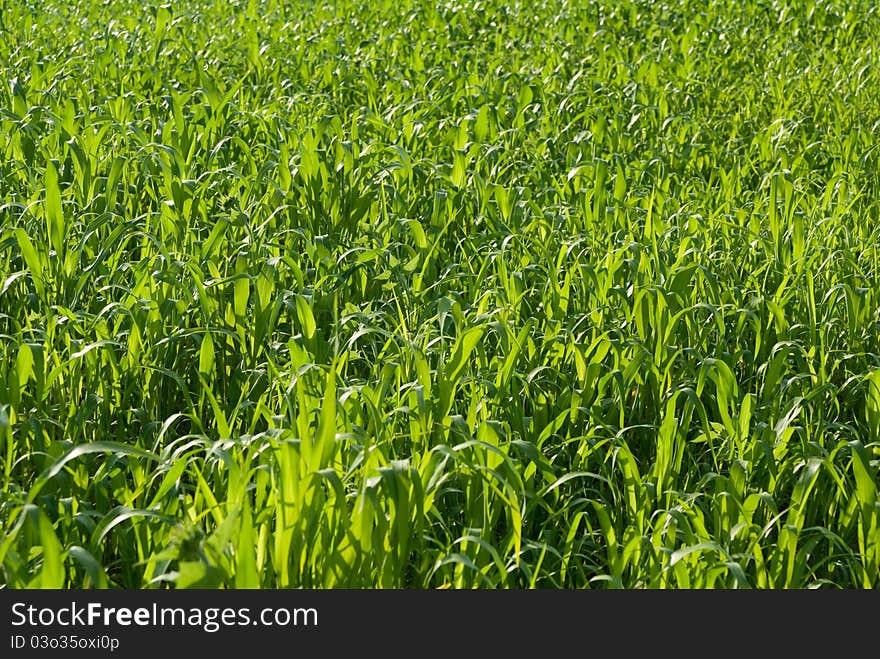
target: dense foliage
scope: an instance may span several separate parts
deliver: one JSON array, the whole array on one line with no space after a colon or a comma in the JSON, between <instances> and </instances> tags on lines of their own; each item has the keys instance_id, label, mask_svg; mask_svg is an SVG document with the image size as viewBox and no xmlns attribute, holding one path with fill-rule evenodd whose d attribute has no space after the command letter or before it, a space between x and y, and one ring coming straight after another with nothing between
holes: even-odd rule
<instances>
[{"instance_id":1,"label":"dense foliage","mask_svg":"<svg viewBox=\"0 0 880 659\"><path fill-rule=\"evenodd\" d=\"M10 587L753 587L880 587L880 177L880 15L873 2L814 1L393 0L283 1L0 0L0 583Z\"/></svg>"}]
</instances>

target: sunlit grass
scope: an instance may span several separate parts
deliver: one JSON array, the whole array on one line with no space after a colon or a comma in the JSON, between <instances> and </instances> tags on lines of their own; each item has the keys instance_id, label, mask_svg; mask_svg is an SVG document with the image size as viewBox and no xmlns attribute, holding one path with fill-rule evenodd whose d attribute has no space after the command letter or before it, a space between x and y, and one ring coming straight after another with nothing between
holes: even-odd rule
<instances>
[{"instance_id":1,"label":"sunlit grass","mask_svg":"<svg viewBox=\"0 0 880 659\"><path fill-rule=\"evenodd\" d=\"M880 586L880 236L879 11L868 2L473 1L183 2L0 0L0 583L10 587L384 587L871 588Z\"/></svg>"}]
</instances>

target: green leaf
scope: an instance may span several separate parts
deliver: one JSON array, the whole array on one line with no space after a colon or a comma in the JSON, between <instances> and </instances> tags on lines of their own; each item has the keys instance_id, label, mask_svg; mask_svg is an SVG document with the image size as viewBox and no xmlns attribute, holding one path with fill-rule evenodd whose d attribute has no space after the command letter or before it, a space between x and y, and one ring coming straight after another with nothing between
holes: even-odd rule
<instances>
[{"instance_id":1,"label":"green leaf","mask_svg":"<svg viewBox=\"0 0 880 659\"><path fill-rule=\"evenodd\" d=\"M315 440L315 450L312 455L312 463L309 468L314 472L330 463L336 448L337 416L336 414L337 404L335 376L335 371L331 368L328 372Z\"/></svg>"},{"instance_id":2,"label":"green leaf","mask_svg":"<svg viewBox=\"0 0 880 659\"><path fill-rule=\"evenodd\" d=\"M298 295L294 297L297 316L303 331L304 336L310 340L314 337L316 330L316 322L311 308L309 304L303 296Z\"/></svg>"},{"instance_id":3,"label":"green leaf","mask_svg":"<svg viewBox=\"0 0 880 659\"><path fill-rule=\"evenodd\" d=\"M25 262L31 273L31 277L37 293L40 298L45 298L45 278L43 260L37 252L24 229L19 228L15 230L15 236Z\"/></svg>"},{"instance_id":4,"label":"green leaf","mask_svg":"<svg viewBox=\"0 0 880 659\"><path fill-rule=\"evenodd\" d=\"M243 499L239 532L235 541L237 546L236 556L235 587L254 589L260 587L256 558L256 551L257 539L254 533L251 506L249 497L245 495Z\"/></svg>"},{"instance_id":5,"label":"green leaf","mask_svg":"<svg viewBox=\"0 0 880 659\"><path fill-rule=\"evenodd\" d=\"M119 456L130 456L153 461L158 461L158 457L151 453L128 445L104 441L97 441L89 443L77 445L58 459L35 480L28 493L28 501L33 502L46 483L59 473L69 462L84 455L98 453L109 453Z\"/></svg>"},{"instance_id":6,"label":"green leaf","mask_svg":"<svg viewBox=\"0 0 880 659\"><path fill-rule=\"evenodd\" d=\"M49 160L46 165L45 180L45 195L44 209L47 226L47 234L49 238L49 243L59 257L63 258L66 230L61 195L58 180L58 173L54 164Z\"/></svg>"},{"instance_id":7,"label":"green leaf","mask_svg":"<svg viewBox=\"0 0 880 659\"><path fill-rule=\"evenodd\" d=\"M64 568L64 553L51 522L46 514L40 511L39 516L38 528L42 558L42 567L39 574L39 587L45 589L59 589L64 587L66 578Z\"/></svg>"},{"instance_id":8,"label":"green leaf","mask_svg":"<svg viewBox=\"0 0 880 659\"><path fill-rule=\"evenodd\" d=\"M103 568L97 559L87 550L80 546L76 545L71 547L68 552L69 556L75 560L85 571L89 579L91 587L103 589L108 587L108 582L106 574Z\"/></svg>"},{"instance_id":9,"label":"green leaf","mask_svg":"<svg viewBox=\"0 0 880 659\"><path fill-rule=\"evenodd\" d=\"M217 254L218 250L227 231L230 225L228 221L224 219L219 219L212 230L208 237L202 245L200 257L203 261Z\"/></svg>"},{"instance_id":10,"label":"green leaf","mask_svg":"<svg viewBox=\"0 0 880 659\"><path fill-rule=\"evenodd\" d=\"M214 374L215 368L215 354L213 340L210 331L206 331L201 343L199 355L199 373L204 375L207 380Z\"/></svg>"},{"instance_id":11,"label":"green leaf","mask_svg":"<svg viewBox=\"0 0 880 659\"><path fill-rule=\"evenodd\" d=\"M877 485L875 481L877 470L870 465L870 459L863 445L859 442L851 442L852 454L852 468L856 486L856 497L865 512L871 511L877 503Z\"/></svg>"},{"instance_id":12,"label":"green leaf","mask_svg":"<svg viewBox=\"0 0 880 659\"><path fill-rule=\"evenodd\" d=\"M480 142L485 142L487 137L489 136L490 124L490 110L488 105L484 104L479 109L474 127L475 138Z\"/></svg>"},{"instance_id":13,"label":"green leaf","mask_svg":"<svg viewBox=\"0 0 880 659\"><path fill-rule=\"evenodd\" d=\"M28 382L34 375L34 363L32 349L26 344L22 344L19 348L15 363L15 367L17 378L21 392L23 392Z\"/></svg>"},{"instance_id":14,"label":"green leaf","mask_svg":"<svg viewBox=\"0 0 880 659\"><path fill-rule=\"evenodd\" d=\"M875 438L880 439L880 369L874 371L866 377L867 382L866 413L869 428Z\"/></svg>"},{"instance_id":15,"label":"green leaf","mask_svg":"<svg viewBox=\"0 0 880 659\"><path fill-rule=\"evenodd\" d=\"M464 368L473 351L480 341L485 332L485 327L481 326L475 326L467 329L463 332L456 343L452 357L447 363L444 372L446 380L450 382L456 382L461 372Z\"/></svg>"}]
</instances>

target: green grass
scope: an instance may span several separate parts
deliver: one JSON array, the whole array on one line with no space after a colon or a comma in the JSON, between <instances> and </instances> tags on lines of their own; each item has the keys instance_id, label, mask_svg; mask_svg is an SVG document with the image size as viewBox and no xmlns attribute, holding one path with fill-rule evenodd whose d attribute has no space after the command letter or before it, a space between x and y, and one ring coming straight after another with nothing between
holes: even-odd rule
<instances>
[{"instance_id":1,"label":"green grass","mask_svg":"<svg viewBox=\"0 0 880 659\"><path fill-rule=\"evenodd\" d=\"M880 46L880 11L869 1L656 1L344 0L329 2L187 0L162 5L131 0L0 0L0 583L8 587L529 587L724 588L880 587Z\"/></svg>"}]
</instances>

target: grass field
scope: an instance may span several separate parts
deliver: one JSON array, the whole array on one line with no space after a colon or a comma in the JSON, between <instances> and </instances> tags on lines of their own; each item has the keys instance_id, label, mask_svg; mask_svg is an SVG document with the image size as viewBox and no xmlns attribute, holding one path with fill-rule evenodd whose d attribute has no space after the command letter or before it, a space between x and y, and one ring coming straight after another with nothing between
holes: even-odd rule
<instances>
[{"instance_id":1,"label":"grass field","mask_svg":"<svg viewBox=\"0 0 880 659\"><path fill-rule=\"evenodd\" d=\"M880 12L871 1L652 1L191 0L161 4L129 0L0 0L0 584L7 587L728 588L880 587Z\"/></svg>"}]
</instances>

